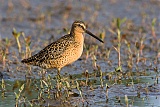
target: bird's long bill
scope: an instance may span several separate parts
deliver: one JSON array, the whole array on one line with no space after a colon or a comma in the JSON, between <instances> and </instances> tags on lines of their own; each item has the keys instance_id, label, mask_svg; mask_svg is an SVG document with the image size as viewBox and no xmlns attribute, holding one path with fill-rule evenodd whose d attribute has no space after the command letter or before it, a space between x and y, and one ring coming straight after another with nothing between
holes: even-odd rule
<instances>
[{"instance_id":1,"label":"bird's long bill","mask_svg":"<svg viewBox=\"0 0 160 107\"><path fill-rule=\"evenodd\" d=\"M85 32L93 37L103 43L104 43L101 39L96 36L89 31L87 30L85 30Z\"/></svg>"}]
</instances>

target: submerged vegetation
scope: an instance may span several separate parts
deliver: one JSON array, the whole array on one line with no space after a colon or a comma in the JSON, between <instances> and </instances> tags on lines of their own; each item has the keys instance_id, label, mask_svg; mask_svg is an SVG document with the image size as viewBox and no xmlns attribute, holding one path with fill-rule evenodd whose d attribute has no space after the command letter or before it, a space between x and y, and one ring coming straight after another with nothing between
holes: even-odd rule
<instances>
[{"instance_id":1,"label":"submerged vegetation","mask_svg":"<svg viewBox=\"0 0 160 107\"><path fill-rule=\"evenodd\" d=\"M141 10L135 20L132 15L125 13L121 13L123 17L117 13L117 16L111 15L107 16L107 10L111 13L117 11L116 7L124 11L122 6L122 9L115 5L121 3L115 0L107 1L106 5L111 9L110 5L115 8L115 10L106 9L102 2L98 2L86 1L84 6L74 5L74 3L64 4L61 2L56 1L53 3L39 3L39 5L35 2L31 3L27 1L20 1L21 7L18 8L14 2L10 1L1 1L0 4L4 4L8 7L6 12L7 16L0 19L4 25L0 31L0 91L1 99L0 106L34 106L112 106L156 106L159 104L160 94L160 78L159 74L160 64L160 33L158 30L160 27L160 23L158 22L159 16L152 15L153 11L148 10L147 6L153 5L154 14L157 14L156 10L160 4L157 2L146 0L148 1L143 8L138 5L139 1L129 2L132 4L140 8ZM21 59L27 58L34 54L69 31L70 24L76 19L83 19L95 34L106 42L103 44L97 42L93 39L85 36L85 41L83 54L80 59L71 65L63 68L61 72L61 79L58 79L56 69L46 70L40 68L21 64ZM124 0L121 5L125 6L127 11L132 12L131 10L137 12L138 8L130 9ZM17 14L13 11L18 11L20 8L22 15ZM8 31L6 25L9 23L15 23L9 27ZM142 9L144 8L150 12L148 13ZM75 3L82 3L79 1L75 1ZM96 10L87 7L90 6ZM32 7L37 4L36 8ZM23 17L23 13L27 15ZM9 99L11 103L7 103ZM141 1L142 5L145 2ZM13 19L10 14L14 16ZM60 16L63 19L59 19Z\"/></svg>"}]
</instances>

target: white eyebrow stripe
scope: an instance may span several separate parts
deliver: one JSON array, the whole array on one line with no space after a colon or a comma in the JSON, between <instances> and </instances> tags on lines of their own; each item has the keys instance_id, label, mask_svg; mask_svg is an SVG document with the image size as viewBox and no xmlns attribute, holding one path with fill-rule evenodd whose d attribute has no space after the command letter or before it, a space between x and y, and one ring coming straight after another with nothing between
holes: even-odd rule
<instances>
[{"instance_id":1,"label":"white eyebrow stripe","mask_svg":"<svg viewBox=\"0 0 160 107\"><path fill-rule=\"evenodd\" d=\"M81 23L80 22L81 27L82 25L84 29L86 29L85 25Z\"/></svg>"}]
</instances>

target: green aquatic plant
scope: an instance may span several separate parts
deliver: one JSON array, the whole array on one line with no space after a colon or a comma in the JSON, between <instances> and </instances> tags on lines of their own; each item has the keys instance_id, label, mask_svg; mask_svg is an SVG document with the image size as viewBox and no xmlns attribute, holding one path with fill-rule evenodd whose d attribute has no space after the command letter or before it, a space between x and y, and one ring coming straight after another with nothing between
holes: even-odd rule
<instances>
[{"instance_id":1,"label":"green aquatic plant","mask_svg":"<svg viewBox=\"0 0 160 107\"><path fill-rule=\"evenodd\" d=\"M8 54L9 54L9 51L10 41L6 36L5 41L5 53Z\"/></svg>"},{"instance_id":2,"label":"green aquatic plant","mask_svg":"<svg viewBox=\"0 0 160 107\"><path fill-rule=\"evenodd\" d=\"M18 47L19 53L21 53L21 45L19 39L20 35L21 37L21 32L17 32L17 31L14 27L12 33L13 35L16 40Z\"/></svg>"},{"instance_id":3,"label":"green aquatic plant","mask_svg":"<svg viewBox=\"0 0 160 107\"><path fill-rule=\"evenodd\" d=\"M116 19L117 30L116 33L117 31L118 44L117 45L119 46L115 47L114 47L118 54L118 65L120 68L121 64L121 26L126 20L126 18L121 19L119 18Z\"/></svg>"},{"instance_id":4,"label":"green aquatic plant","mask_svg":"<svg viewBox=\"0 0 160 107\"><path fill-rule=\"evenodd\" d=\"M25 57L27 58L31 56L31 51L30 47L31 43L31 36L29 36L25 37L25 33L23 32L21 32L22 35L25 41L25 46L26 50L25 54L26 52Z\"/></svg>"},{"instance_id":5,"label":"green aquatic plant","mask_svg":"<svg viewBox=\"0 0 160 107\"><path fill-rule=\"evenodd\" d=\"M100 73L100 80L101 88L103 88L103 73L100 67L101 66L97 66L98 70Z\"/></svg>"},{"instance_id":6,"label":"green aquatic plant","mask_svg":"<svg viewBox=\"0 0 160 107\"><path fill-rule=\"evenodd\" d=\"M109 87L107 83L106 84L106 102L108 102L108 91Z\"/></svg>"},{"instance_id":7,"label":"green aquatic plant","mask_svg":"<svg viewBox=\"0 0 160 107\"><path fill-rule=\"evenodd\" d=\"M106 35L106 31L105 30L102 30L101 34L100 32L100 37L104 42L104 39Z\"/></svg>"},{"instance_id":8,"label":"green aquatic plant","mask_svg":"<svg viewBox=\"0 0 160 107\"><path fill-rule=\"evenodd\" d=\"M69 98L70 94L69 96L69 91L71 87L68 81L65 81L65 88L64 86L65 93L65 97L66 99Z\"/></svg>"},{"instance_id":9,"label":"green aquatic plant","mask_svg":"<svg viewBox=\"0 0 160 107\"><path fill-rule=\"evenodd\" d=\"M92 60L92 64L94 69L97 68L97 62L96 64L97 60L95 55L93 55Z\"/></svg>"},{"instance_id":10,"label":"green aquatic plant","mask_svg":"<svg viewBox=\"0 0 160 107\"><path fill-rule=\"evenodd\" d=\"M128 97L129 96L125 95L125 99L126 107L128 107Z\"/></svg>"},{"instance_id":11,"label":"green aquatic plant","mask_svg":"<svg viewBox=\"0 0 160 107\"><path fill-rule=\"evenodd\" d=\"M6 48L0 48L0 60L2 60L3 70L6 66L6 60L9 53L9 49L10 43L9 39L7 37L5 38L5 42L4 47ZM0 42L3 43L1 40ZM0 45L4 46L1 44L0 44Z\"/></svg>"},{"instance_id":12,"label":"green aquatic plant","mask_svg":"<svg viewBox=\"0 0 160 107\"><path fill-rule=\"evenodd\" d=\"M84 100L82 94L82 90L81 92L78 81L76 79L77 88L82 99L83 102Z\"/></svg>"},{"instance_id":13,"label":"green aquatic plant","mask_svg":"<svg viewBox=\"0 0 160 107\"><path fill-rule=\"evenodd\" d=\"M88 86L89 74L87 69L85 72L86 82L84 83Z\"/></svg>"},{"instance_id":14,"label":"green aquatic plant","mask_svg":"<svg viewBox=\"0 0 160 107\"><path fill-rule=\"evenodd\" d=\"M133 53L131 49L130 42L126 40L124 40L124 41L127 46L128 51L127 49L128 53L127 51L128 56L127 54L128 59L127 64L129 69L130 67L130 70L133 66Z\"/></svg>"},{"instance_id":15,"label":"green aquatic plant","mask_svg":"<svg viewBox=\"0 0 160 107\"><path fill-rule=\"evenodd\" d=\"M154 18L152 20L151 29L152 35L155 39L156 37L155 28L156 20L158 19Z\"/></svg>"},{"instance_id":16,"label":"green aquatic plant","mask_svg":"<svg viewBox=\"0 0 160 107\"><path fill-rule=\"evenodd\" d=\"M16 101L16 105L14 106L18 107L18 105L21 99L20 98L21 95L23 90L24 90L24 83L19 89L18 93L14 92L15 94L16 99L15 97Z\"/></svg>"},{"instance_id":17,"label":"green aquatic plant","mask_svg":"<svg viewBox=\"0 0 160 107\"><path fill-rule=\"evenodd\" d=\"M1 95L3 99L5 96L6 87L4 79L2 79L1 84Z\"/></svg>"},{"instance_id":18,"label":"green aquatic plant","mask_svg":"<svg viewBox=\"0 0 160 107\"><path fill-rule=\"evenodd\" d=\"M107 47L106 52L107 59L109 59L111 50L113 48L108 49Z\"/></svg>"},{"instance_id":19,"label":"green aquatic plant","mask_svg":"<svg viewBox=\"0 0 160 107\"><path fill-rule=\"evenodd\" d=\"M6 51L4 49L2 52L2 57L3 69L5 68L6 64Z\"/></svg>"}]
</instances>

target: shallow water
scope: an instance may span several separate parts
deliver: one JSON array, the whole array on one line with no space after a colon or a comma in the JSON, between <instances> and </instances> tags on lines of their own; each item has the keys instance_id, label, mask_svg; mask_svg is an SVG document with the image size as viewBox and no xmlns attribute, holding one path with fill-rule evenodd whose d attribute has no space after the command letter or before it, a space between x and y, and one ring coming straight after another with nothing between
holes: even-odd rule
<instances>
[{"instance_id":1,"label":"shallow water","mask_svg":"<svg viewBox=\"0 0 160 107\"><path fill-rule=\"evenodd\" d=\"M93 77L89 78L90 84L88 87L84 86L81 87L83 98L86 102L81 103L81 98L78 90L73 88L71 92L78 95L69 95L72 96L68 101L70 101L72 106L78 105L79 106L85 105L86 106L107 106L124 106L126 105L124 96L127 95L128 99L129 106L144 106L148 107L152 106L156 106L160 105L159 101L160 99L160 95L159 84L157 84L153 85L154 81L154 77L152 74L151 76L141 77L137 80L135 76L133 80L127 79L123 80L121 84L113 84L113 81L109 81L105 79L103 80L104 84L106 84L106 83L110 86L108 89L108 97L106 97L106 89L105 87L101 88L100 83L100 81L98 77L94 79ZM18 93L18 89L20 89L21 85L25 83L25 89L24 87L22 96L25 96L25 104L29 106L28 101L32 101L37 99L38 97L39 91L41 90L40 85L40 80L34 79L27 79L24 81L17 80L15 81L5 81L6 86L5 97L1 97L0 100L1 100L0 105L3 106L11 107L15 105L15 96L14 92ZM43 96L45 101L46 102L41 105L49 105L47 104L54 106L56 103L58 107L59 106L60 106L59 100L51 99L47 99L48 94L44 91ZM71 75L75 78L81 83L81 81L86 81L86 79L80 75ZM53 87L55 87L55 79L52 80ZM24 105L23 100L20 100L19 104ZM51 95L51 97L55 90L53 89ZM47 89L44 84L44 90L46 90ZM131 85L132 80L135 84ZM131 84L128 86L125 84ZM92 84L92 90L91 87L90 87ZM66 105L68 105L67 102ZM1 94L2 96L2 91Z\"/></svg>"}]
</instances>

